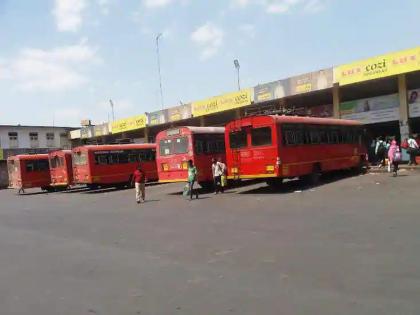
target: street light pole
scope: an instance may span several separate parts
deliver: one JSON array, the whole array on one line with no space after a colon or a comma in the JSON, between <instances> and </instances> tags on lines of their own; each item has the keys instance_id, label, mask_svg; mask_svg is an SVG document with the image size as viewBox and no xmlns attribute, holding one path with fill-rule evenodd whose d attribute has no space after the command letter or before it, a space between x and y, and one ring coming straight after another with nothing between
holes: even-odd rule
<instances>
[{"instance_id":1,"label":"street light pole","mask_svg":"<svg viewBox=\"0 0 420 315\"><path fill-rule=\"evenodd\" d=\"M112 120L115 121L114 106L114 104L112 100L111 99L109 100L110 104L112 113Z\"/></svg>"},{"instance_id":2,"label":"street light pole","mask_svg":"<svg viewBox=\"0 0 420 315\"><path fill-rule=\"evenodd\" d=\"M164 107L163 91L162 84L161 70L160 61L159 43L159 39L162 37L162 33L159 33L156 37L156 49L157 59L158 69L159 83L160 89L161 103L162 111Z\"/></svg>"},{"instance_id":3,"label":"street light pole","mask_svg":"<svg viewBox=\"0 0 420 315\"><path fill-rule=\"evenodd\" d=\"M240 83L240 65L238 60L236 58L234 61L235 68L237 69L237 80L238 88L239 92L241 90Z\"/></svg>"}]
</instances>

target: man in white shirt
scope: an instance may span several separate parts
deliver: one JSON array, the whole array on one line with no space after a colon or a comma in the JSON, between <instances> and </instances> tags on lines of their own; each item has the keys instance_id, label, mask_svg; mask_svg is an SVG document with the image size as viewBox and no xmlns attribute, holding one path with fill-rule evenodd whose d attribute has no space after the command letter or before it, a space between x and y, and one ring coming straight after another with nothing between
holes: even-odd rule
<instances>
[{"instance_id":1,"label":"man in white shirt","mask_svg":"<svg viewBox=\"0 0 420 315\"><path fill-rule=\"evenodd\" d=\"M410 160L409 165L417 165L416 158L416 157L419 153L419 147L416 141L413 136L411 134L408 140L408 152L410 156Z\"/></svg>"},{"instance_id":2,"label":"man in white shirt","mask_svg":"<svg viewBox=\"0 0 420 315\"><path fill-rule=\"evenodd\" d=\"M212 171L214 180L215 190L215 194L218 194L219 192L223 193L224 192L224 188L222 184L222 176L225 175L226 170L226 166L219 157L218 161L217 162L214 158L212 165Z\"/></svg>"}]
</instances>

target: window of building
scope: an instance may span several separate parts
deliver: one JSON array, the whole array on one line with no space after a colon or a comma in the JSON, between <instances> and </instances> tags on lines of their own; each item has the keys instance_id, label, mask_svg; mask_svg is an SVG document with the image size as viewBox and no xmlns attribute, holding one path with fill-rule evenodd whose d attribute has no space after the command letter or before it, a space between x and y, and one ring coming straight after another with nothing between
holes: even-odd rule
<instances>
[{"instance_id":1,"label":"window of building","mask_svg":"<svg viewBox=\"0 0 420 315\"><path fill-rule=\"evenodd\" d=\"M55 137L54 133L46 133L47 147L54 147L54 141Z\"/></svg>"},{"instance_id":2,"label":"window of building","mask_svg":"<svg viewBox=\"0 0 420 315\"><path fill-rule=\"evenodd\" d=\"M269 127L264 127L260 128L255 128L251 130L251 142L253 146L265 146L272 145L272 135L271 128Z\"/></svg>"},{"instance_id":3,"label":"window of building","mask_svg":"<svg viewBox=\"0 0 420 315\"><path fill-rule=\"evenodd\" d=\"M16 132L10 132L8 133L9 139L9 147L12 148L18 148L18 133Z\"/></svg>"},{"instance_id":4,"label":"window of building","mask_svg":"<svg viewBox=\"0 0 420 315\"><path fill-rule=\"evenodd\" d=\"M230 148L234 149L238 148L242 148L247 146L247 134L245 130L241 130L239 131L231 132L229 135Z\"/></svg>"},{"instance_id":5,"label":"window of building","mask_svg":"<svg viewBox=\"0 0 420 315\"><path fill-rule=\"evenodd\" d=\"M36 132L30 132L29 135L30 143L30 147L33 148L37 148L39 146L38 137L38 133Z\"/></svg>"}]
</instances>

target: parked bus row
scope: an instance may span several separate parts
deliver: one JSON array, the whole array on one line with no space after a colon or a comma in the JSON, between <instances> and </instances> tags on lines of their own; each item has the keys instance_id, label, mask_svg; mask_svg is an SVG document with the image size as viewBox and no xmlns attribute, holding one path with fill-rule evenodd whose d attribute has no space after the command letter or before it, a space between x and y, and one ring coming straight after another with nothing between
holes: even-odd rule
<instances>
[{"instance_id":1,"label":"parked bus row","mask_svg":"<svg viewBox=\"0 0 420 315\"><path fill-rule=\"evenodd\" d=\"M130 186L133 172L140 163L149 181L170 182L186 182L189 162L191 159L199 171L197 181L202 187L207 188L212 185L213 178L211 160L220 158L227 163L227 178L231 180L254 179L265 179L269 185L278 185L286 178L302 177L315 183L322 173L336 170L353 168L361 170L366 167L366 148L363 138L363 128L359 122L333 119L270 115L247 117L230 122L224 127L177 127L160 132L156 138L156 144L92 145L78 147L71 150L56 151L43 155L19 155L8 159L10 186L14 188L29 188L38 187L47 191L61 189L80 184L93 188L108 186Z\"/></svg>"}]
</instances>

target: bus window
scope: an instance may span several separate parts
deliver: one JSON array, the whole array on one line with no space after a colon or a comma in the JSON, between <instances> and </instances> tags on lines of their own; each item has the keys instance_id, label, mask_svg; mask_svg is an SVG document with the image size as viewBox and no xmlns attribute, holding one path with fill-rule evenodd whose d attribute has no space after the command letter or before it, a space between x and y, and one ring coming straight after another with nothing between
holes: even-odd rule
<instances>
[{"instance_id":1,"label":"bus window","mask_svg":"<svg viewBox=\"0 0 420 315\"><path fill-rule=\"evenodd\" d=\"M234 149L237 148L242 148L247 146L247 134L245 130L240 130L242 131L232 132L231 132L229 136L230 142L230 148Z\"/></svg>"},{"instance_id":2,"label":"bus window","mask_svg":"<svg viewBox=\"0 0 420 315\"><path fill-rule=\"evenodd\" d=\"M51 168L54 169L58 167L58 157L54 156L56 157L53 157L50 161Z\"/></svg>"},{"instance_id":3,"label":"bus window","mask_svg":"<svg viewBox=\"0 0 420 315\"><path fill-rule=\"evenodd\" d=\"M204 154L204 141L202 140L196 139L194 144L194 148L195 154L200 155L200 154Z\"/></svg>"},{"instance_id":4,"label":"bus window","mask_svg":"<svg viewBox=\"0 0 420 315\"><path fill-rule=\"evenodd\" d=\"M138 162L138 155L134 153L130 153L128 156L128 162L130 163L134 163Z\"/></svg>"},{"instance_id":5,"label":"bus window","mask_svg":"<svg viewBox=\"0 0 420 315\"><path fill-rule=\"evenodd\" d=\"M176 154L180 154L187 153L188 151L188 138L186 137L182 137L174 140L174 153Z\"/></svg>"},{"instance_id":6,"label":"bus window","mask_svg":"<svg viewBox=\"0 0 420 315\"><path fill-rule=\"evenodd\" d=\"M119 153L118 156L118 163L121 164L125 164L129 162L128 157L128 153L126 152L122 152L124 153Z\"/></svg>"},{"instance_id":7,"label":"bus window","mask_svg":"<svg viewBox=\"0 0 420 315\"><path fill-rule=\"evenodd\" d=\"M251 130L251 142L253 146L265 146L272 145L272 137L271 128L269 127L264 127L260 128L256 128Z\"/></svg>"},{"instance_id":8,"label":"bus window","mask_svg":"<svg viewBox=\"0 0 420 315\"><path fill-rule=\"evenodd\" d=\"M165 139L160 141L160 155L164 156L173 154L172 145L172 140L170 139Z\"/></svg>"},{"instance_id":9,"label":"bus window","mask_svg":"<svg viewBox=\"0 0 420 315\"><path fill-rule=\"evenodd\" d=\"M283 141L284 145L288 146L299 145L307 144L308 142L305 138L305 131L302 125L285 125L283 129Z\"/></svg>"},{"instance_id":10,"label":"bus window","mask_svg":"<svg viewBox=\"0 0 420 315\"><path fill-rule=\"evenodd\" d=\"M30 161L27 161L26 164L26 171L29 172L41 171L45 171L49 170L49 164L48 160L34 160Z\"/></svg>"},{"instance_id":11,"label":"bus window","mask_svg":"<svg viewBox=\"0 0 420 315\"><path fill-rule=\"evenodd\" d=\"M108 164L108 160L107 155L102 154L100 155L95 155L95 164L98 165L106 165Z\"/></svg>"}]
</instances>

